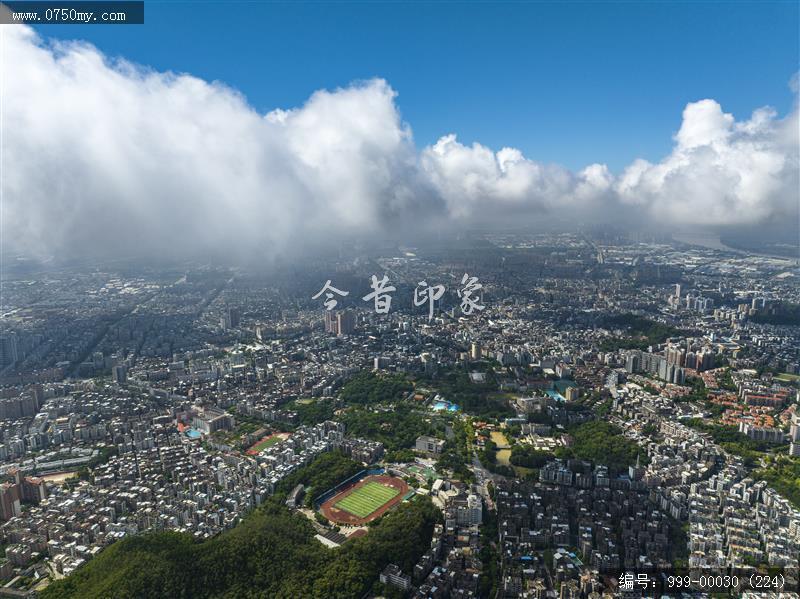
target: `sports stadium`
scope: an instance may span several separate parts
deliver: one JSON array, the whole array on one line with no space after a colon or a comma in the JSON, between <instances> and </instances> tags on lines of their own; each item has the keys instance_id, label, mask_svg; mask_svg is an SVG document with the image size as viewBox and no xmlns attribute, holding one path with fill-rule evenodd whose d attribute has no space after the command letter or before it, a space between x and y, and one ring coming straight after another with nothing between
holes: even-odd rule
<instances>
[{"instance_id":1,"label":"sports stadium","mask_svg":"<svg viewBox=\"0 0 800 599\"><path fill-rule=\"evenodd\" d=\"M378 518L398 504L409 494L410 489L406 482L381 470L365 470L345 481L317 498L315 505L321 514L333 523L350 526L360 526Z\"/></svg>"}]
</instances>

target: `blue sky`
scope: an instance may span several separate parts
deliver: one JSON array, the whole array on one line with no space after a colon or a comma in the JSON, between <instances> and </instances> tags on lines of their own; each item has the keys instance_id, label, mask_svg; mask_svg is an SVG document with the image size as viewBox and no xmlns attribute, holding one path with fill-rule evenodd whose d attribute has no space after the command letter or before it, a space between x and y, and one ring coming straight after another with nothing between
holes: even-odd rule
<instances>
[{"instance_id":1,"label":"blue sky","mask_svg":"<svg viewBox=\"0 0 800 599\"><path fill-rule=\"evenodd\" d=\"M144 26L52 26L39 28L44 36L91 41L108 55L119 56L161 70L184 71L209 80L220 80L241 91L258 111L300 106L315 89L342 87L355 80L383 76L399 94L397 101L404 120L412 126L417 146L428 145L446 133L456 133L463 144L478 141L496 150L505 145L519 148L529 158L577 169L593 162L605 162L616 173L638 156L654 162L668 153L686 102L712 97L739 120L756 108L771 104L781 115L789 111L794 99L787 82L798 69L798 2L617 2L613 3L481 2L162 2L147 0Z\"/></svg>"}]
</instances>

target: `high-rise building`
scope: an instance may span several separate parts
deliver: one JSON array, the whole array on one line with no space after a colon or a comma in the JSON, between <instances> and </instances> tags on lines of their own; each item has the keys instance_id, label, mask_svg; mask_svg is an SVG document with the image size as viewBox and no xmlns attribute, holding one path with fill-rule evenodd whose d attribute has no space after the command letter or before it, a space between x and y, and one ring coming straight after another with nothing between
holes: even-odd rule
<instances>
[{"instance_id":1,"label":"high-rise building","mask_svg":"<svg viewBox=\"0 0 800 599\"><path fill-rule=\"evenodd\" d=\"M0 484L0 519L7 521L13 517L21 514L21 505L20 486L14 483L7 482Z\"/></svg>"},{"instance_id":2,"label":"high-rise building","mask_svg":"<svg viewBox=\"0 0 800 599\"><path fill-rule=\"evenodd\" d=\"M800 415L794 414L792 418L790 430L790 438L792 442L796 442L800 441Z\"/></svg>"},{"instance_id":3,"label":"high-rise building","mask_svg":"<svg viewBox=\"0 0 800 599\"><path fill-rule=\"evenodd\" d=\"M37 504L47 498L48 494L46 485L44 480L38 477L25 477L22 481L20 486L22 497L25 501Z\"/></svg>"},{"instance_id":4,"label":"high-rise building","mask_svg":"<svg viewBox=\"0 0 800 599\"><path fill-rule=\"evenodd\" d=\"M330 310L325 310L325 332L333 334L338 334L338 326L337 317L336 313Z\"/></svg>"},{"instance_id":5,"label":"high-rise building","mask_svg":"<svg viewBox=\"0 0 800 599\"><path fill-rule=\"evenodd\" d=\"M470 357L472 360L476 360L480 359L482 354L481 347L477 342L472 342L470 352Z\"/></svg>"},{"instance_id":6,"label":"high-rise building","mask_svg":"<svg viewBox=\"0 0 800 599\"><path fill-rule=\"evenodd\" d=\"M676 298L680 298L681 294L681 285L682 284L678 283L676 284L675 285L675 290L674 294Z\"/></svg>"},{"instance_id":7,"label":"high-rise building","mask_svg":"<svg viewBox=\"0 0 800 599\"><path fill-rule=\"evenodd\" d=\"M626 359L626 371L629 373L635 373L640 371L641 365L641 361L639 353L629 353Z\"/></svg>"},{"instance_id":8,"label":"high-rise building","mask_svg":"<svg viewBox=\"0 0 800 599\"><path fill-rule=\"evenodd\" d=\"M699 371L703 371L708 370L712 368L714 363L714 357L711 351L703 350L696 355L696 363L695 368Z\"/></svg>"},{"instance_id":9,"label":"high-rise building","mask_svg":"<svg viewBox=\"0 0 800 599\"><path fill-rule=\"evenodd\" d=\"M685 364L685 350L682 348L672 346L667 349L666 353L666 357L668 364L672 364L682 366Z\"/></svg>"},{"instance_id":10,"label":"high-rise building","mask_svg":"<svg viewBox=\"0 0 800 599\"><path fill-rule=\"evenodd\" d=\"M659 362L658 371L658 377L662 380L669 380L671 377L671 373L670 369L671 367L665 359L663 359Z\"/></svg>"},{"instance_id":11,"label":"high-rise building","mask_svg":"<svg viewBox=\"0 0 800 599\"><path fill-rule=\"evenodd\" d=\"M337 330L336 334L339 336L348 335L353 333L355 329L355 315L349 310L345 310L337 313Z\"/></svg>"},{"instance_id":12,"label":"high-rise building","mask_svg":"<svg viewBox=\"0 0 800 599\"><path fill-rule=\"evenodd\" d=\"M479 495L471 493L467 496L466 501L460 500L456 507L456 522L460 525L465 526L476 525L480 525L482 521L482 501Z\"/></svg>"},{"instance_id":13,"label":"high-rise building","mask_svg":"<svg viewBox=\"0 0 800 599\"><path fill-rule=\"evenodd\" d=\"M637 457L635 466L631 464L628 469L629 478L632 480L641 480L647 470L641 466L640 456L637 452Z\"/></svg>"},{"instance_id":14,"label":"high-rise building","mask_svg":"<svg viewBox=\"0 0 800 599\"><path fill-rule=\"evenodd\" d=\"M220 321L221 327L226 330L233 328L237 328L240 323L240 314L238 309L229 307L225 311Z\"/></svg>"},{"instance_id":15,"label":"high-rise building","mask_svg":"<svg viewBox=\"0 0 800 599\"><path fill-rule=\"evenodd\" d=\"M702 296L698 296L698 297L694 299L694 304L693 309L696 311L701 312L703 309L705 300Z\"/></svg>"},{"instance_id":16,"label":"high-rise building","mask_svg":"<svg viewBox=\"0 0 800 599\"><path fill-rule=\"evenodd\" d=\"M18 345L16 333L9 333L4 335L0 336L0 366L5 366L13 364L18 361Z\"/></svg>"},{"instance_id":17,"label":"high-rise building","mask_svg":"<svg viewBox=\"0 0 800 599\"><path fill-rule=\"evenodd\" d=\"M127 370L126 366L122 365L117 365L112 368L112 373L113 379L116 383L120 384L124 384L127 379Z\"/></svg>"}]
</instances>

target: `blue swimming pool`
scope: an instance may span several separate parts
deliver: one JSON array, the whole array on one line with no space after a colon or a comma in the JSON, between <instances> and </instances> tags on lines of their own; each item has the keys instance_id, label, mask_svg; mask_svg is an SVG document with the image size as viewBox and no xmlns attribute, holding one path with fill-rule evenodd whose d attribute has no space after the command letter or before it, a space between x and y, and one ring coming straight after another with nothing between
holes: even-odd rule
<instances>
[{"instance_id":1,"label":"blue swimming pool","mask_svg":"<svg viewBox=\"0 0 800 599\"><path fill-rule=\"evenodd\" d=\"M559 393L554 389L549 389L544 392L548 395L548 396L557 401L563 402L567 399Z\"/></svg>"}]
</instances>

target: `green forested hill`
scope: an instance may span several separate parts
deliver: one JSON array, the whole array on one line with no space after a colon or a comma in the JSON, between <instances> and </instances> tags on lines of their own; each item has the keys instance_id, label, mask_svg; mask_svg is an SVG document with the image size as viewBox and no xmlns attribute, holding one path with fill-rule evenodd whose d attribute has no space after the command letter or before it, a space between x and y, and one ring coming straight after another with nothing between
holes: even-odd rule
<instances>
[{"instance_id":1,"label":"green forested hill","mask_svg":"<svg viewBox=\"0 0 800 599\"><path fill-rule=\"evenodd\" d=\"M173 532L150 533L129 538L114 544L69 577L51 584L41 596L47 599L54 598L202 598L206 597L267 598L357 598L367 591L387 563L396 563L409 573L418 558L429 546L433 527L439 514L428 498L419 498L414 502L402 504L373 527L367 536L348 542L340 549L328 549L315 540L313 528L308 520L273 501L252 513L237 527L205 542L194 542L190 536Z\"/></svg>"}]
</instances>

